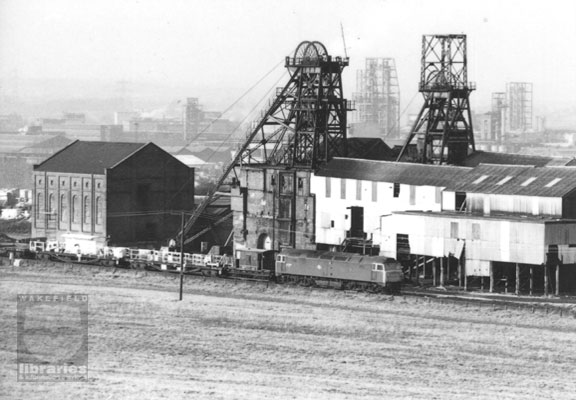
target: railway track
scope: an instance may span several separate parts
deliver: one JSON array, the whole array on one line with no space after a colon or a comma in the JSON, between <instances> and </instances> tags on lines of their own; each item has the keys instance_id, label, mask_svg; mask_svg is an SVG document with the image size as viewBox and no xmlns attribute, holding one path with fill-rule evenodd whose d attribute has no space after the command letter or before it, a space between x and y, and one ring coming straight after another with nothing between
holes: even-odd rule
<instances>
[{"instance_id":1,"label":"railway track","mask_svg":"<svg viewBox=\"0 0 576 400\"><path fill-rule=\"evenodd\" d=\"M464 292L455 288L446 288L442 290L429 287L425 288L408 285L404 286L400 294L386 296L389 297L399 297L413 300L417 302L456 305L468 308L476 308L480 311L513 309L542 314L576 318L576 297L549 297L517 296L509 294L493 294L475 291L469 292ZM110 270L115 271L123 271L136 274L141 273L152 275L177 277L181 272L175 270L162 270L158 268L149 267L144 269L132 267L128 265L122 266L109 266L87 262L47 260L26 259L26 268L33 267L51 267L60 266L96 269L102 271ZM251 282L269 287L273 285L280 285L270 279L265 279L242 276L219 276L205 269L197 268L183 272L187 279L211 279L230 282ZM0 257L0 266L16 269L20 267L10 267L10 260L6 257ZM314 287L315 290L340 290L346 292L362 292L323 287ZM289 283L283 283L282 286L299 286ZM380 293L373 296L382 296Z\"/></svg>"}]
</instances>

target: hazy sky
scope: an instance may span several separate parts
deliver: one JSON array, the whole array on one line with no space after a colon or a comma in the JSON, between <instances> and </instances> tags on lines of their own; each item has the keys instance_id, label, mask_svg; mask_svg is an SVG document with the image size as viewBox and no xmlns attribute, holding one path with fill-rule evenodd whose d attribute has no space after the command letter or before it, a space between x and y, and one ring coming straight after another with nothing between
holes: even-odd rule
<instances>
[{"instance_id":1,"label":"hazy sky","mask_svg":"<svg viewBox=\"0 0 576 400\"><path fill-rule=\"evenodd\" d=\"M576 106L576 2L572 0L441 0L286 0L13 0L0 0L0 79L7 80L16 75L20 78L51 78L108 81L128 80L136 84L143 82L171 85L187 84L202 87L233 87L236 94L248 88L293 51L301 40L320 40L332 55L344 55L340 26L342 22L351 66L345 71L346 97L351 98L357 69L362 67L365 57L395 57L397 65L403 108L416 93L419 74L421 35L437 33L466 33L468 38L469 80L477 82L478 90L472 97L472 104L488 104L491 92L504 90L507 81L530 81L534 83L535 106ZM284 69L280 66L271 79L276 80Z\"/></svg>"}]
</instances>

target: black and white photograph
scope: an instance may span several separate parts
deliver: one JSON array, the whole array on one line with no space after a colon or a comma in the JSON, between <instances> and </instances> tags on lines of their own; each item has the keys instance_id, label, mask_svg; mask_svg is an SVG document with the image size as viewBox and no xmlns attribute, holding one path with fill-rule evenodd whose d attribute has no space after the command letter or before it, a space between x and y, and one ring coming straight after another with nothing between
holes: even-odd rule
<instances>
[{"instance_id":1,"label":"black and white photograph","mask_svg":"<svg viewBox=\"0 0 576 400\"><path fill-rule=\"evenodd\" d=\"M576 395L576 55L576 2L565 0L241 0L0 0L0 400L82 399L343 400L478 400L575 399Z\"/></svg>"}]
</instances>

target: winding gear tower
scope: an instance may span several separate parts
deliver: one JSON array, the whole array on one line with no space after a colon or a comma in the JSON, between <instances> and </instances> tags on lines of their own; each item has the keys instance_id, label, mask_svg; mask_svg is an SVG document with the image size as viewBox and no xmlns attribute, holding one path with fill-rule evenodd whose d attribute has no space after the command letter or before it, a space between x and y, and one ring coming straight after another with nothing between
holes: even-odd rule
<instances>
[{"instance_id":1,"label":"winding gear tower","mask_svg":"<svg viewBox=\"0 0 576 400\"><path fill-rule=\"evenodd\" d=\"M350 104L343 96L342 81L342 71L348 64L348 58L331 57L322 43L314 41L305 41L298 45L293 56L286 57L285 65L291 77L284 87L277 89L276 96L270 102L267 109L249 130L246 140L238 152L238 162L235 169L236 177L231 192L235 252L243 254L246 249L279 250L286 247L315 249L315 198L310 189L312 173L333 157L346 155L346 114Z\"/></svg>"},{"instance_id":2,"label":"winding gear tower","mask_svg":"<svg viewBox=\"0 0 576 400\"><path fill-rule=\"evenodd\" d=\"M286 57L285 65L291 76L285 87L276 89L276 96L269 101L267 108L251 126L232 160L225 167L223 173L177 235L179 239L186 235L209 204L218 198L217 192L232 171L236 174L232 180L231 199L235 248L279 249L283 247L315 248L314 233L314 215L315 200L310 191L311 174L322 164L337 156L346 156L346 112L351 109L350 103L343 98L342 71L349 63L348 58L331 57L322 43L315 41L304 41L298 45L292 57ZM192 242L197 236L183 240L184 244Z\"/></svg>"},{"instance_id":3,"label":"winding gear tower","mask_svg":"<svg viewBox=\"0 0 576 400\"><path fill-rule=\"evenodd\" d=\"M397 160L401 161L405 155L409 145L416 137L417 147L417 162L428 164L461 164L468 154L475 151L469 96L475 86L467 81L467 68L466 35L423 35L422 42L421 75L419 90L424 96L424 104L399 155Z\"/></svg>"},{"instance_id":4,"label":"winding gear tower","mask_svg":"<svg viewBox=\"0 0 576 400\"><path fill-rule=\"evenodd\" d=\"M336 156L346 156L346 111L351 109L348 101L342 97L342 71L348 64L348 58L334 57L328 55L325 46L319 42L304 41L297 46L293 57L287 56L285 66L291 75L288 83L282 88L277 89L276 97L272 100L260 119L253 124L247 139L251 144L242 155L242 164L259 164L309 169L314 170L321 164Z\"/></svg>"}]
</instances>

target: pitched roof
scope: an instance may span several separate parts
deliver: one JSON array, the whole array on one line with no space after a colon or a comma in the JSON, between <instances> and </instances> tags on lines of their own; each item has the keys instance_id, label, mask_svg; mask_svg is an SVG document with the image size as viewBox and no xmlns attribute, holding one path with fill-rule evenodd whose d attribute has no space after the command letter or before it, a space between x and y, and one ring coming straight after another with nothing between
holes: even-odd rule
<instances>
[{"instance_id":1,"label":"pitched roof","mask_svg":"<svg viewBox=\"0 0 576 400\"><path fill-rule=\"evenodd\" d=\"M538 167L551 166L555 165L560 166L568 165L573 159L566 157L554 157L529 155L506 153L501 153L480 151L476 151L467 157L464 161L464 166L475 167L481 164L490 164L525 165Z\"/></svg>"},{"instance_id":2,"label":"pitched roof","mask_svg":"<svg viewBox=\"0 0 576 400\"><path fill-rule=\"evenodd\" d=\"M59 135L40 142L34 143L27 147L22 148L18 153L49 153L51 154L63 148L73 142L74 140L68 138L62 135Z\"/></svg>"},{"instance_id":3,"label":"pitched roof","mask_svg":"<svg viewBox=\"0 0 576 400\"><path fill-rule=\"evenodd\" d=\"M396 155L393 151L382 139L376 138L369 138L355 137L353 138L348 138L347 143L348 157L371 160L380 160L393 161L396 159Z\"/></svg>"},{"instance_id":4,"label":"pitched roof","mask_svg":"<svg viewBox=\"0 0 576 400\"><path fill-rule=\"evenodd\" d=\"M548 197L563 197L576 189L576 167L541 167L481 164L470 171L470 173L462 179L451 182L446 188L448 190L472 193L513 195Z\"/></svg>"},{"instance_id":5,"label":"pitched roof","mask_svg":"<svg viewBox=\"0 0 576 400\"><path fill-rule=\"evenodd\" d=\"M29 147L44 140L49 139L55 137L54 135L33 135L11 134L0 134L0 153L12 153L19 152L21 149Z\"/></svg>"},{"instance_id":6,"label":"pitched roof","mask_svg":"<svg viewBox=\"0 0 576 400\"><path fill-rule=\"evenodd\" d=\"M418 185L444 187L455 180L460 179L468 173L471 169L466 167L439 165L427 165L412 163L366 160L343 158L335 158L320 168L316 175L320 176L351 179Z\"/></svg>"},{"instance_id":7,"label":"pitched roof","mask_svg":"<svg viewBox=\"0 0 576 400\"><path fill-rule=\"evenodd\" d=\"M104 174L106 169L114 166L132 154L148 145L148 143L95 142L84 141L77 140L35 167L34 170L39 171L91 174Z\"/></svg>"},{"instance_id":8,"label":"pitched roof","mask_svg":"<svg viewBox=\"0 0 576 400\"><path fill-rule=\"evenodd\" d=\"M328 177L396 183L423 186L433 186L445 188L446 190L471 193L551 197L563 197L576 190L576 167L553 166L545 167L538 167L522 165L511 165L481 164L474 168L457 166L434 165L339 158L335 158L320 168L316 175Z\"/></svg>"},{"instance_id":9,"label":"pitched roof","mask_svg":"<svg viewBox=\"0 0 576 400\"><path fill-rule=\"evenodd\" d=\"M182 155L183 154L177 154L179 155L174 155L174 157L184 164L188 166L188 167L195 166L200 166L206 164L204 161L197 157L193 155L186 154Z\"/></svg>"}]
</instances>

